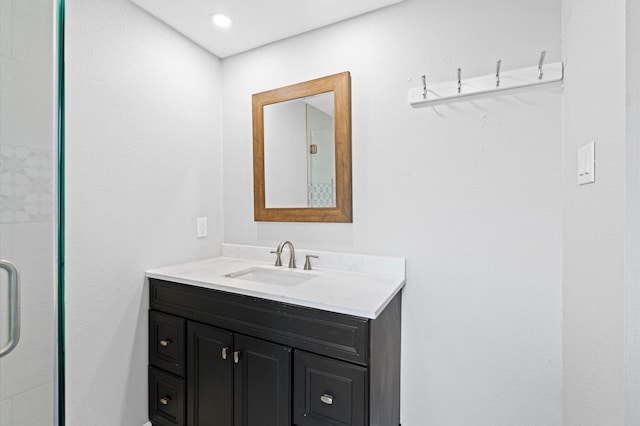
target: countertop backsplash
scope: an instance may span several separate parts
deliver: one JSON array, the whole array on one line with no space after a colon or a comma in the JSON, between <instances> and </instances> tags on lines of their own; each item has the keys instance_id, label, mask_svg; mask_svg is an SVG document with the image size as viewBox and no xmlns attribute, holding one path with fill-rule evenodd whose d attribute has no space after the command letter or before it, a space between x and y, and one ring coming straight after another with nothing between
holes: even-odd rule
<instances>
[{"instance_id":1,"label":"countertop backsplash","mask_svg":"<svg viewBox=\"0 0 640 426\"><path fill-rule=\"evenodd\" d=\"M295 248L297 267L302 268L304 264L306 255L318 255L317 259L311 259L312 268L365 273L405 277L405 258L345 253L330 252ZM275 262L275 254L271 253L276 247L270 247L228 244L222 244L222 256L271 262ZM288 249L285 248L282 258L283 265L288 262Z\"/></svg>"}]
</instances>

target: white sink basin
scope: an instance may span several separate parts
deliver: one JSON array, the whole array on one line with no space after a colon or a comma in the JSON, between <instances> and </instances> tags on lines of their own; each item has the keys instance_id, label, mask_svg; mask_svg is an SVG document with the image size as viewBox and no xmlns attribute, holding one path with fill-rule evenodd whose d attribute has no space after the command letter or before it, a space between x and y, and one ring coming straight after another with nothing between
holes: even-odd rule
<instances>
[{"instance_id":1,"label":"white sink basin","mask_svg":"<svg viewBox=\"0 0 640 426\"><path fill-rule=\"evenodd\" d=\"M315 274L311 274L306 272L298 272L288 269L273 269L257 267L247 269L225 275L226 277L251 281L263 283L290 287L298 285L315 277Z\"/></svg>"}]
</instances>

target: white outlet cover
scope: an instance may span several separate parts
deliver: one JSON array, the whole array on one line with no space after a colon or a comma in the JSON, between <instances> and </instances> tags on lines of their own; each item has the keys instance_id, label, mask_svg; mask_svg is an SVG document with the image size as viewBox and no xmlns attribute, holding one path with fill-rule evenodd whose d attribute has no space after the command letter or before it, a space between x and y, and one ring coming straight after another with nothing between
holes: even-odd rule
<instances>
[{"instance_id":1,"label":"white outlet cover","mask_svg":"<svg viewBox=\"0 0 640 426\"><path fill-rule=\"evenodd\" d=\"M582 147L578 151L578 183L582 185L596 182L595 181L595 141Z\"/></svg>"},{"instance_id":2,"label":"white outlet cover","mask_svg":"<svg viewBox=\"0 0 640 426\"><path fill-rule=\"evenodd\" d=\"M197 237L200 238L207 237L208 230L207 229L207 218L205 217L200 217L198 218L197 219Z\"/></svg>"}]
</instances>

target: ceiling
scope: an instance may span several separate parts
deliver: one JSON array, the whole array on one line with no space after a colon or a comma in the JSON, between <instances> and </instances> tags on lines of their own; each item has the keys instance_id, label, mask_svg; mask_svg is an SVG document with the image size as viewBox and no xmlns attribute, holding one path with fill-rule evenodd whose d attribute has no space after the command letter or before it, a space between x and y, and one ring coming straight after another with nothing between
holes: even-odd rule
<instances>
[{"instance_id":1,"label":"ceiling","mask_svg":"<svg viewBox=\"0 0 640 426\"><path fill-rule=\"evenodd\" d=\"M131 0L136 4L217 56L223 58L279 40L325 26L399 2L404 0L176 0ZM215 12L222 12L233 18L233 26L226 29L217 28L211 23L210 15Z\"/></svg>"}]
</instances>

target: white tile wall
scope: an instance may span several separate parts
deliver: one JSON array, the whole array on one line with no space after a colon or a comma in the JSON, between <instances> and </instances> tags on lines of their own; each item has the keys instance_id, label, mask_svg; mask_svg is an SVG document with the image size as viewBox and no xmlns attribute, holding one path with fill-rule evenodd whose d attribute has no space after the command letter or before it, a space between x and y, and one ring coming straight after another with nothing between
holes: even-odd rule
<instances>
[{"instance_id":1,"label":"white tile wall","mask_svg":"<svg viewBox=\"0 0 640 426\"><path fill-rule=\"evenodd\" d=\"M53 63L52 48L53 43L52 30L53 2L50 0L13 0L13 57L23 62L36 66L40 69L48 70L47 77L51 76L51 67Z\"/></svg>"},{"instance_id":2,"label":"white tile wall","mask_svg":"<svg viewBox=\"0 0 640 426\"><path fill-rule=\"evenodd\" d=\"M0 426L52 425L54 417L53 376L55 345L54 284L54 211L53 180L55 170L53 80L53 3L49 0L0 0L0 258L11 260L19 269L21 281L21 339L16 349L0 360ZM0 278L0 342L5 343L8 333L6 328L7 308L6 296L7 284L6 274L2 272Z\"/></svg>"},{"instance_id":3,"label":"white tile wall","mask_svg":"<svg viewBox=\"0 0 640 426\"><path fill-rule=\"evenodd\" d=\"M2 116L2 126L0 126L0 137L3 145L17 145L37 149L42 149L44 143L49 144L51 140L53 121L51 114L52 94L52 68L41 69L17 59L4 56L0 62L0 112Z\"/></svg>"},{"instance_id":4,"label":"white tile wall","mask_svg":"<svg viewBox=\"0 0 640 426\"><path fill-rule=\"evenodd\" d=\"M0 376L2 376L0 383L0 401L9 398L11 398L21 393L39 386L50 383L53 391L52 351L48 349L30 353L21 351L17 347L12 353L3 358L0 364ZM33 401L33 407L34 409L41 401Z\"/></svg>"},{"instance_id":5,"label":"white tile wall","mask_svg":"<svg viewBox=\"0 0 640 426\"><path fill-rule=\"evenodd\" d=\"M5 400L0 400L0 425L9 425L10 423L11 418L12 414L12 403L11 399L7 399Z\"/></svg>"},{"instance_id":6,"label":"white tile wall","mask_svg":"<svg viewBox=\"0 0 640 426\"><path fill-rule=\"evenodd\" d=\"M11 260L20 268L21 288L21 304L22 308L47 304L51 305L54 294L53 243L53 224L49 223L36 223L14 224L12 228L12 239Z\"/></svg>"},{"instance_id":7,"label":"white tile wall","mask_svg":"<svg viewBox=\"0 0 640 426\"><path fill-rule=\"evenodd\" d=\"M0 55L7 56L12 56L13 29L13 21L12 16L13 7L12 0L0 0Z\"/></svg>"},{"instance_id":8,"label":"white tile wall","mask_svg":"<svg viewBox=\"0 0 640 426\"><path fill-rule=\"evenodd\" d=\"M26 426L47 425L52 424L53 403L52 383L47 383L15 396L12 402L12 426ZM38 401L38 404L34 404L33 401Z\"/></svg>"},{"instance_id":9,"label":"white tile wall","mask_svg":"<svg viewBox=\"0 0 640 426\"><path fill-rule=\"evenodd\" d=\"M51 149L33 149L25 147L3 144L0 148L0 199L0 223L13 223L42 222L51 223L53 211L52 182L53 178L53 163Z\"/></svg>"}]
</instances>

